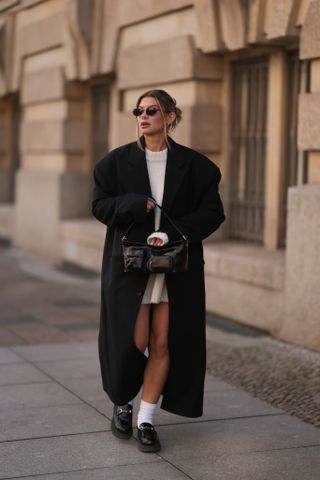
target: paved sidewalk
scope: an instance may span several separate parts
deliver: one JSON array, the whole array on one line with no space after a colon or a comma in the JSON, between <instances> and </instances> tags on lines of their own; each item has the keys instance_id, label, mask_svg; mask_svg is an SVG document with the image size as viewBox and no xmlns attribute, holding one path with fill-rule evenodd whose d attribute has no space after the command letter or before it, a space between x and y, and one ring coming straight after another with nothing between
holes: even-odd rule
<instances>
[{"instance_id":1,"label":"paved sidewalk","mask_svg":"<svg viewBox=\"0 0 320 480\"><path fill-rule=\"evenodd\" d=\"M159 454L144 454L138 451L136 437L126 442L114 438L110 430L112 406L101 388L96 342L67 343L8 347L0 349L0 418L1 430L0 456L1 462L0 479L17 478L44 480L78 480L117 479L180 480L184 479L205 480L318 480L320 469L320 430L301 421L209 375L206 380L205 409L203 417L195 419L176 416L158 409L156 420L163 448ZM136 416L138 402L136 398L134 410Z\"/></svg>"},{"instance_id":2,"label":"paved sidewalk","mask_svg":"<svg viewBox=\"0 0 320 480\"><path fill-rule=\"evenodd\" d=\"M313 427L230 385L209 374L206 380L204 416L197 419L176 416L159 409L155 419L163 448L158 454L144 454L138 451L135 435L130 441L122 441L113 437L110 428L112 406L101 386L97 346L99 306L99 279L84 272L66 273L46 260L14 249L0 247L0 466L0 479L75 480L179 480L183 479L206 480L320 480L320 429ZM207 326L208 368L223 346L230 351L231 346L246 348L267 345L268 339L226 332ZM137 397L134 407L135 417L139 401Z\"/></svg>"},{"instance_id":3,"label":"paved sidewalk","mask_svg":"<svg viewBox=\"0 0 320 480\"><path fill-rule=\"evenodd\" d=\"M15 345L54 343L94 340L97 335L99 321L100 299L100 276L78 269L63 271L60 267L47 259L12 248L6 248L0 244L0 347Z\"/></svg>"}]
</instances>

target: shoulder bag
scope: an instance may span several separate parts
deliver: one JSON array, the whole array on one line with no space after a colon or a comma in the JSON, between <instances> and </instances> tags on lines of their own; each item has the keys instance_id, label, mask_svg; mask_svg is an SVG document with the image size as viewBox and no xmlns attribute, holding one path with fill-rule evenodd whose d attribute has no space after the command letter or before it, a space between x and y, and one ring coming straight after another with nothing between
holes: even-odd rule
<instances>
[{"instance_id":1,"label":"shoulder bag","mask_svg":"<svg viewBox=\"0 0 320 480\"><path fill-rule=\"evenodd\" d=\"M168 220L180 235L182 238L176 241L169 242L162 246L155 246L139 242L133 242L128 240L127 236L132 227L134 222L128 228L121 240L122 249L124 264L124 272L164 273L186 272L188 268L188 239L173 222L160 205L157 205Z\"/></svg>"}]
</instances>

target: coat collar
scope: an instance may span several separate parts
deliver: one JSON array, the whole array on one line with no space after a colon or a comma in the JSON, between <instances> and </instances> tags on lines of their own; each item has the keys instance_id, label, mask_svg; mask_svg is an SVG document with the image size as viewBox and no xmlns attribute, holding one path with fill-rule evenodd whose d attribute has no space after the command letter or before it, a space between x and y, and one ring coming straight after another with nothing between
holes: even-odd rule
<instances>
[{"instance_id":1,"label":"coat collar","mask_svg":"<svg viewBox=\"0 0 320 480\"><path fill-rule=\"evenodd\" d=\"M183 178L186 172L188 163L183 155L181 147L169 136L169 145L167 159L163 199L162 206L165 211L169 212ZM134 154L130 157L129 162L133 168L134 167L137 191L145 194L151 197L151 190L147 167L145 151L140 149L136 142L134 145ZM144 149L145 145L144 135L139 138Z\"/></svg>"},{"instance_id":2,"label":"coat collar","mask_svg":"<svg viewBox=\"0 0 320 480\"><path fill-rule=\"evenodd\" d=\"M171 149L168 148L167 164L166 169L164 191L162 206L165 211L169 211L174 201L176 195L186 172L188 163L183 155L182 150L177 143L170 138L169 141Z\"/></svg>"}]
</instances>

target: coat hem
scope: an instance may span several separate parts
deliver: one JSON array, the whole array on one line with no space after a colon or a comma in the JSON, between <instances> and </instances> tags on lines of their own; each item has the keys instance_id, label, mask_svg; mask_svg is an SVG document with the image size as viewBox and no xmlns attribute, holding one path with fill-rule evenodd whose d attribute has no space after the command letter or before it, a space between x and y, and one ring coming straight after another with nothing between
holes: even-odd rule
<instances>
[{"instance_id":1,"label":"coat hem","mask_svg":"<svg viewBox=\"0 0 320 480\"><path fill-rule=\"evenodd\" d=\"M160 406L161 409L173 414L185 417L192 418L198 418L202 416L203 416L203 408L199 413L193 414L191 414L187 412L177 408L171 407L168 405L167 405L162 401L161 405Z\"/></svg>"}]
</instances>

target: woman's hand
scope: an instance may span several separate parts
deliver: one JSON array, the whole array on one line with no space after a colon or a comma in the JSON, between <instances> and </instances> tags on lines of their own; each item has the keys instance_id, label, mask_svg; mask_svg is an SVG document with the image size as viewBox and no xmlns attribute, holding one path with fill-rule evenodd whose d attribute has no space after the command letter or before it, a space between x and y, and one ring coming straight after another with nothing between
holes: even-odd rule
<instances>
[{"instance_id":1,"label":"woman's hand","mask_svg":"<svg viewBox=\"0 0 320 480\"><path fill-rule=\"evenodd\" d=\"M155 237L154 237L150 239L149 238L148 243L154 246L160 246L164 244L162 243L164 243L162 239Z\"/></svg>"},{"instance_id":2,"label":"woman's hand","mask_svg":"<svg viewBox=\"0 0 320 480\"><path fill-rule=\"evenodd\" d=\"M156 231L158 232L153 232L152 234L148 236L147 241L148 244L151 245L156 246L160 246L164 245L169 242L168 235L164 232Z\"/></svg>"},{"instance_id":3,"label":"woman's hand","mask_svg":"<svg viewBox=\"0 0 320 480\"><path fill-rule=\"evenodd\" d=\"M156 205L156 201L149 197L147 201L147 212L149 212L153 209L154 209Z\"/></svg>"}]
</instances>

